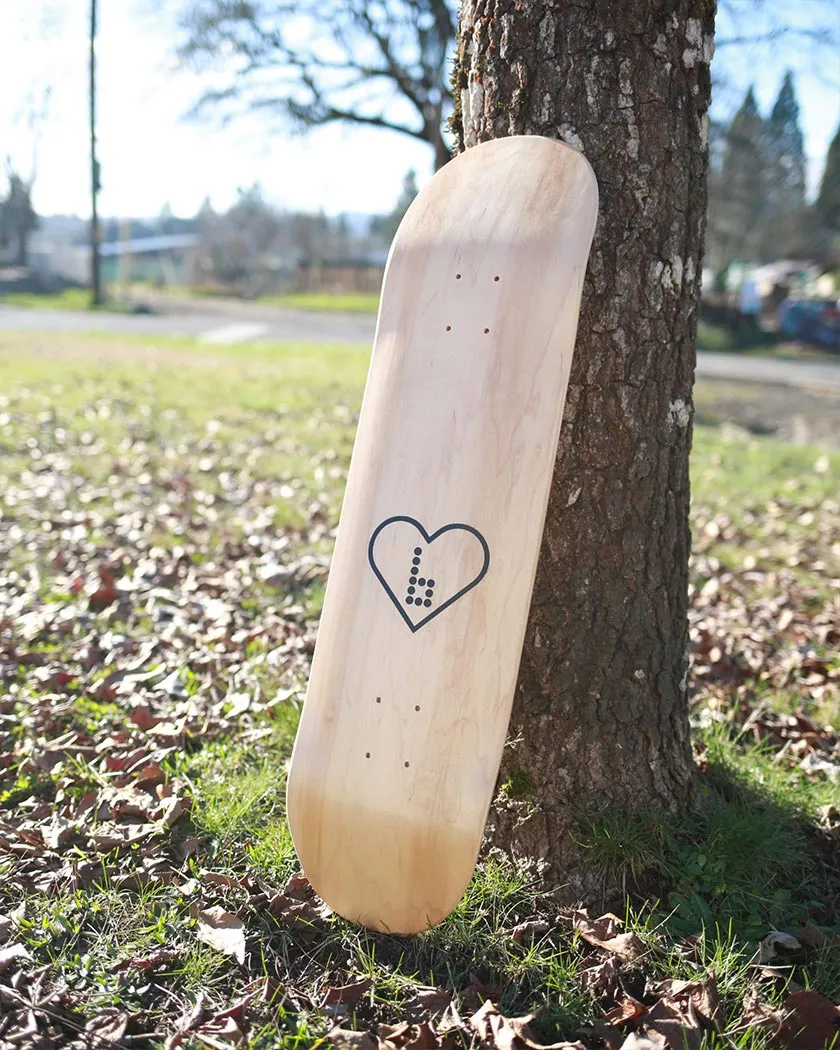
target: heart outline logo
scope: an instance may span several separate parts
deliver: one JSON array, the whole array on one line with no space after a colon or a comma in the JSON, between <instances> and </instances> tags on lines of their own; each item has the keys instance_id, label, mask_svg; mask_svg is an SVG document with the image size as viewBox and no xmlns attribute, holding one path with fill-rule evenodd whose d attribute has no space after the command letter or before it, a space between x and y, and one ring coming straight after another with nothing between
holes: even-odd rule
<instances>
[{"instance_id":1,"label":"heart outline logo","mask_svg":"<svg viewBox=\"0 0 840 1050\"><path fill-rule=\"evenodd\" d=\"M444 526L430 535L419 521L409 516L397 515L384 520L374 530L368 545L368 558L371 568L409 629L413 634L478 585L489 570L490 560L489 546L480 532L472 526L462 523L452 523ZM437 608L415 624L406 613L394 592L377 566L374 556L374 546L377 538L386 527L397 522L407 523L416 528L427 544L431 544L439 537L453 530L463 530L473 535L480 543L483 553L483 564L479 573L467 584L450 597Z\"/></svg>"}]
</instances>

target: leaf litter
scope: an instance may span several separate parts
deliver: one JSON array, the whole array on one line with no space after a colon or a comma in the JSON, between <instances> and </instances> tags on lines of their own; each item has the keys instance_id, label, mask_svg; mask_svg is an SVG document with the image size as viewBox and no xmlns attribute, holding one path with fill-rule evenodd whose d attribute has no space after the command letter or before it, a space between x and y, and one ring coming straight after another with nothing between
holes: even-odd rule
<instances>
[{"instance_id":1,"label":"leaf litter","mask_svg":"<svg viewBox=\"0 0 840 1050\"><path fill-rule=\"evenodd\" d=\"M244 1046L265 1025L310 1045L397 1050L469 1046L516 1050L541 1046L550 995L525 1012L510 1009L516 984L474 960L477 974L450 964L441 945L434 985L399 970L403 938L365 937L387 961L372 975L362 963L353 929L335 918L299 872L279 883L248 866L244 850L234 854L235 867L219 866L212 838L195 831L190 757L234 741L258 753L293 713L309 667L349 446L343 439L340 452L284 434L288 414L252 414L244 428L227 421L197 426L156 409L152 385L140 383L115 398L104 384L71 413L47 397L41 413L33 411L31 392L4 398L7 426L0 518L0 1046ZM694 664L693 720L697 726L719 722L774 753L777 763L816 783L836 783L840 757L836 708L840 607L836 593L839 507L828 498L804 506L794 490L740 515L705 504L695 506L691 630ZM806 988L767 1000L761 981L790 981L790 961L838 950L838 932L809 921L795 930L770 931L757 947L753 990L729 1023L715 975L698 963L696 980L663 979L656 952L614 914L539 913L527 905L497 930L514 952L576 951L579 991L589 1005L556 1047L699 1047L708 1034L754 1027L775 1044L810 1050L837 1030L837 1005ZM120 899L139 906L156 933L138 946L115 944L97 973L84 960L93 934L101 943ZM263 470L281 444L308 474ZM835 844L840 816L832 803L823 806L823 834ZM336 432L329 410L308 409L312 431ZM787 711L764 699L775 689L793 699ZM190 984L183 976L200 963L203 975ZM382 991L388 969L399 990ZM100 420L123 429L111 440Z\"/></svg>"}]
</instances>

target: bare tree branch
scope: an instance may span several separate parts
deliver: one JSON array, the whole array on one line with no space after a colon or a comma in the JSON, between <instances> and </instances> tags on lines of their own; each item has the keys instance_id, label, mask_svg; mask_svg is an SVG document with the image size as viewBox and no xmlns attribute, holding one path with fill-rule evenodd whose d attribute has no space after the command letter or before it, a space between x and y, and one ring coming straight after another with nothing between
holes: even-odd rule
<instances>
[{"instance_id":1,"label":"bare tree branch","mask_svg":"<svg viewBox=\"0 0 840 1050\"><path fill-rule=\"evenodd\" d=\"M428 143L434 148L438 167L449 158L445 129L452 106L448 78L457 26L457 0L331 0L325 5L322 0L182 0L180 59L198 71L226 77L208 87L194 106L194 114L212 112L226 121L246 111L277 112L304 129L337 121L391 129ZM833 0L734 0L720 0L720 48L776 44L788 38L817 51L838 46Z\"/></svg>"}]
</instances>

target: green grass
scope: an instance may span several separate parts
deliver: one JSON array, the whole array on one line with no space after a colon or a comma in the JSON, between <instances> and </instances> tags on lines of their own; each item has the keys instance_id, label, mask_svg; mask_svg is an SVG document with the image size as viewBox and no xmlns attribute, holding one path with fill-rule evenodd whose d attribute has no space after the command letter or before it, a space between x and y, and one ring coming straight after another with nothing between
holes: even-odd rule
<instances>
[{"instance_id":1,"label":"green grass","mask_svg":"<svg viewBox=\"0 0 840 1050\"><path fill-rule=\"evenodd\" d=\"M55 310L67 310L78 311L91 309L91 295L87 289L80 289L68 288L56 293L37 293L9 292L0 294L0 303L11 306Z\"/></svg>"},{"instance_id":2,"label":"green grass","mask_svg":"<svg viewBox=\"0 0 840 1050\"><path fill-rule=\"evenodd\" d=\"M375 314L378 309L379 297L377 293L334 294L330 293L285 293L285 294L261 296L256 302L292 309L319 312L337 312ZM67 289L56 293L34 293L10 292L0 295L0 304L39 309L81 311L92 309L90 293L87 289ZM215 299L235 296L200 288L194 289L175 286L166 289L148 288L153 294L181 298L196 298L209 297ZM132 304L118 299L120 290L117 286L113 298L108 298L100 309L122 312L132 309ZM133 285L134 297L142 299L143 285Z\"/></svg>"},{"instance_id":3,"label":"green grass","mask_svg":"<svg viewBox=\"0 0 840 1050\"><path fill-rule=\"evenodd\" d=\"M534 876L490 855L479 866L463 899L448 920L420 937L388 937L363 931L339 919L292 921L268 907L298 866L285 819L285 779L367 365L367 350L299 344L216 349L193 341L1 333L0 420L0 614L15 604L0 639L0 819L48 822L92 797L104 806L143 754L161 766L160 788L183 800L185 817L137 845L93 848L87 817L28 875L29 854L0 853L0 915L26 905L14 934L50 977L71 987L81 1024L107 1006L143 1017L134 1030L170 1032L202 993L211 1013L231 1005L254 980L276 982L281 992L247 1006L247 1046L320 1047L332 1022L316 1009L325 988L370 978L374 984L339 1023L358 1029L405 1019L418 984L450 989L467 1017L488 987L507 1017L538 1010L534 1030L543 1041L579 1037L579 1029L600 1020L613 1001L583 978L594 954ZM838 796L827 775L808 775L767 728L757 735L747 720L803 713L820 726L840 725L837 648L812 623L829 612L840 568L839 454L750 436L732 428L697 427L693 455L692 631L721 653L696 659L692 713L700 779L700 805L689 815L601 813L579 822L578 838L607 880L626 884L623 918L644 946L642 958L621 970L625 987L642 996L645 978L695 980L714 972L723 1000L728 1036L707 1037L704 1047L766 1047L766 1036L741 1024L742 1002L755 986L770 1006L784 1001L787 976L830 997L840 994L838 955L829 948L797 951L780 979L761 978L753 962L758 943L772 927L796 933L809 921L828 934L840 933L837 883L820 815ZM247 956L243 965L197 939L196 908L215 904L238 914L246 924ZM99 610L90 604L103 562L114 567L123 597ZM537 916L547 921L534 938L514 942L510 929ZM132 720L139 709L175 728L173 738ZM528 792L528 770L520 770L502 787L511 798ZM50 741L73 739L80 752L50 758ZM815 684L804 662L834 670ZM756 669L745 658L757 644L765 648Z\"/></svg>"},{"instance_id":4,"label":"green grass","mask_svg":"<svg viewBox=\"0 0 840 1050\"><path fill-rule=\"evenodd\" d=\"M108 297L99 308L92 306L90 290L84 289L68 288L56 293L34 293L14 292L0 293L0 305L50 310L85 311L94 309L112 312L130 312L133 308L131 303Z\"/></svg>"},{"instance_id":5,"label":"green grass","mask_svg":"<svg viewBox=\"0 0 840 1050\"><path fill-rule=\"evenodd\" d=\"M375 293L342 294L322 293L289 293L281 295L260 297L259 302L296 309L324 312L339 312L375 314L378 310L379 302L379 295Z\"/></svg>"}]
</instances>

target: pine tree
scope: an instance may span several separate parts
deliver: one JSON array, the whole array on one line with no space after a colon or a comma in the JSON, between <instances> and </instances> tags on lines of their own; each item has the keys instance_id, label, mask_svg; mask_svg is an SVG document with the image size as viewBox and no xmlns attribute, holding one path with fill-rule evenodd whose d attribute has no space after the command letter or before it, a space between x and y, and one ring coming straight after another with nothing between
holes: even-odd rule
<instances>
[{"instance_id":1,"label":"pine tree","mask_svg":"<svg viewBox=\"0 0 840 1050\"><path fill-rule=\"evenodd\" d=\"M834 236L840 235L840 125L829 147L826 163L814 209L819 228Z\"/></svg>"},{"instance_id":2,"label":"pine tree","mask_svg":"<svg viewBox=\"0 0 840 1050\"><path fill-rule=\"evenodd\" d=\"M765 217L765 197L766 173L764 123L757 106L753 89L751 86L725 137L721 183L724 198L718 228L724 265L735 258L754 259L758 255L762 231L761 225Z\"/></svg>"},{"instance_id":3,"label":"pine tree","mask_svg":"<svg viewBox=\"0 0 840 1050\"><path fill-rule=\"evenodd\" d=\"M765 259L801 253L805 231L805 161L803 137L799 122L799 108L795 95L792 75L789 70L785 76L778 96L765 129L766 177L765 220L760 237L760 253Z\"/></svg>"},{"instance_id":4,"label":"pine tree","mask_svg":"<svg viewBox=\"0 0 840 1050\"><path fill-rule=\"evenodd\" d=\"M397 228L410 205L418 193L415 169L410 169L406 174L403 180L402 190L394 209L385 222L385 232L389 241L393 238Z\"/></svg>"}]
</instances>

